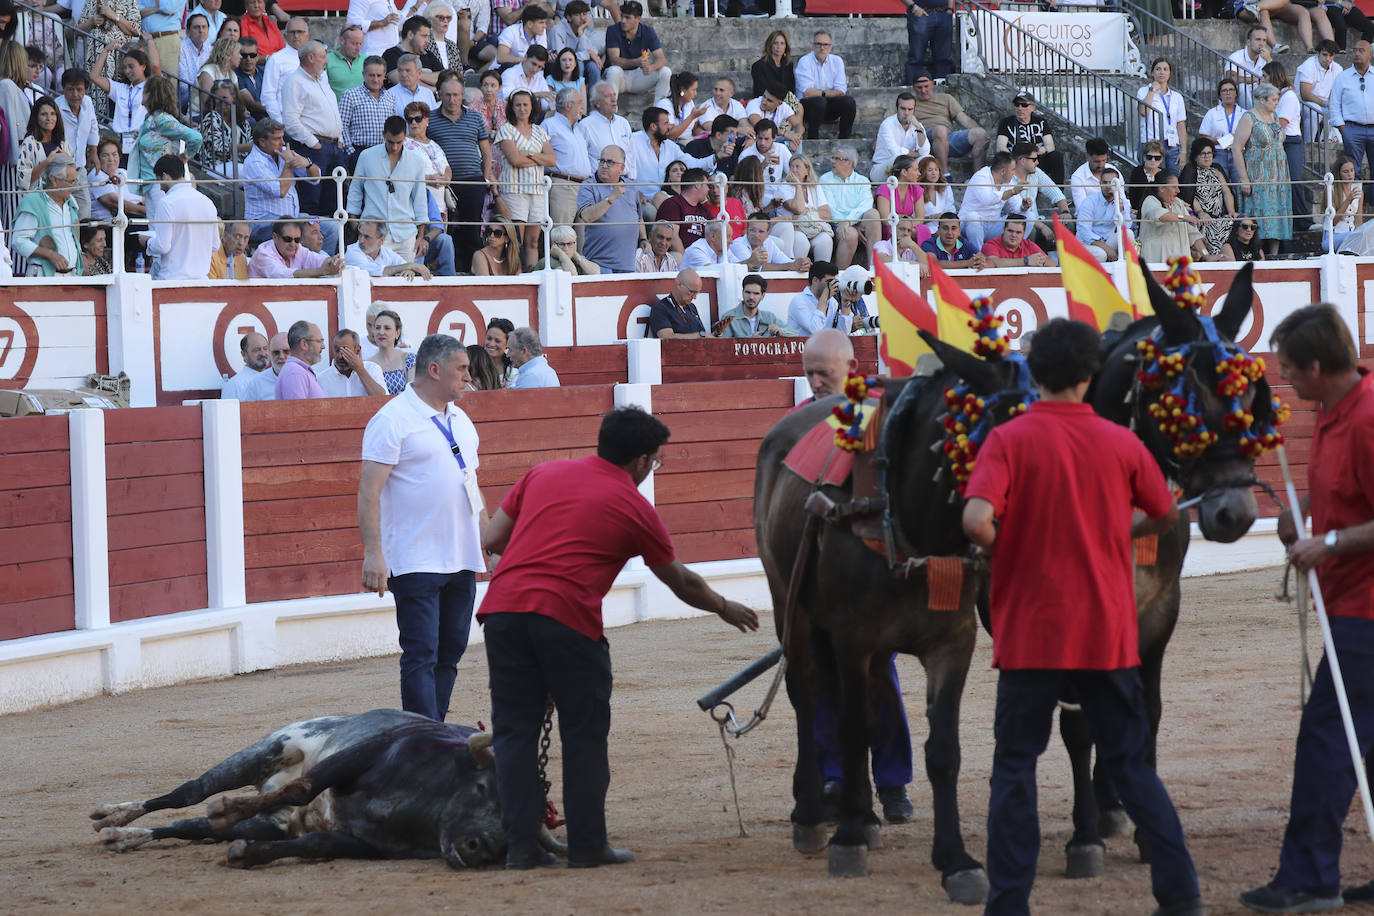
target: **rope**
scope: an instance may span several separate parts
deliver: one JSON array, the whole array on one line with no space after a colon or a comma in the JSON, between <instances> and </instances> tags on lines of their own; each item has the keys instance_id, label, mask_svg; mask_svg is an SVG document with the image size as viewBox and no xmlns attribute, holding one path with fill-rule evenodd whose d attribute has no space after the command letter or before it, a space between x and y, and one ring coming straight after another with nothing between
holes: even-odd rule
<instances>
[{"instance_id":1,"label":"rope","mask_svg":"<svg viewBox=\"0 0 1374 916\"><path fill-rule=\"evenodd\" d=\"M737 818L739 837L746 838L748 835L743 823L741 810L738 795L734 764L735 752L728 742L726 735L727 731L726 718L722 717L717 719L721 741L726 756L733 801ZM733 721L733 714L729 718Z\"/></svg>"}]
</instances>

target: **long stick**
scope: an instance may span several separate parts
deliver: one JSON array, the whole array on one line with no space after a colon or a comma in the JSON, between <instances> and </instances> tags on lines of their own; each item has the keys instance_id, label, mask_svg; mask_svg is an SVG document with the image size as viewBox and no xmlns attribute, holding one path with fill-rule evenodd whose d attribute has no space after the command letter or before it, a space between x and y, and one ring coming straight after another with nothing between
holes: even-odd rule
<instances>
[{"instance_id":1,"label":"long stick","mask_svg":"<svg viewBox=\"0 0 1374 916\"><path fill-rule=\"evenodd\" d=\"M1374 810L1364 764L1356 735L1334 641L1315 569L1308 570L1308 582L1322 632L1327 660L1330 670L1368 826L1374 838ZM1289 507L1297 533L1301 536L1304 524L1296 491L1284 448L1281 444L1276 448L1289 500Z\"/></svg>"}]
</instances>

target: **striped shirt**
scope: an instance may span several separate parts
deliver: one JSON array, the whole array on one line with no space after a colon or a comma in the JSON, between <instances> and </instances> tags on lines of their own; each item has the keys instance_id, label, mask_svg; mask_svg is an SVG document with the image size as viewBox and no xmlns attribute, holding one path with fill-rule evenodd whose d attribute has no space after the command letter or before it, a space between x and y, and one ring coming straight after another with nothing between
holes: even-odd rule
<instances>
[{"instance_id":1,"label":"striped shirt","mask_svg":"<svg viewBox=\"0 0 1374 916\"><path fill-rule=\"evenodd\" d=\"M502 194L543 194L544 190L543 182L544 170L542 166L536 165L516 168L508 160L506 166L502 171L501 182ZM535 124L531 125L528 137L524 135L512 124L508 122L497 131L496 142L499 144L507 140L513 141L517 153L527 155L538 154L548 140L548 135L540 125Z\"/></svg>"},{"instance_id":2,"label":"striped shirt","mask_svg":"<svg viewBox=\"0 0 1374 916\"><path fill-rule=\"evenodd\" d=\"M394 111L394 101L384 92L375 97L365 87L360 85L344 92L340 99L340 112L344 140L350 152L368 148L382 142L384 122Z\"/></svg>"},{"instance_id":3,"label":"striped shirt","mask_svg":"<svg viewBox=\"0 0 1374 916\"><path fill-rule=\"evenodd\" d=\"M464 107L459 117L453 119L444 114L441 107L432 112L427 133L429 138L440 145L452 169L452 180L481 180L483 176L480 141L490 141L490 134L484 121L476 112Z\"/></svg>"}]
</instances>

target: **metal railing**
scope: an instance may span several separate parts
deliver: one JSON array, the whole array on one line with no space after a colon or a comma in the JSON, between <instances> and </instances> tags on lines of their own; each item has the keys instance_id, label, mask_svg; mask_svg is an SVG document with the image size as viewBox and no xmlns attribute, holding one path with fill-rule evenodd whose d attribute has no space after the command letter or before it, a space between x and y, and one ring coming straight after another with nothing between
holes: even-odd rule
<instances>
[{"instance_id":1,"label":"metal railing","mask_svg":"<svg viewBox=\"0 0 1374 916\"><path fill-rule=\"evenodd\" d=\"M960 0L957 8L965 14L961 19L975 40L984 73L978 74L1008 97L1025 90L1039 101L1038 113L1052 123L1059 148L1069 148L1065 138L1072 137L1082 143L1099 136L1107 141L1117 159L1132 166L1139 163L1138 150L1145 136L1162 136L1163 117L1153 110L1146 118L1154 118L1153 129L1142 135L1142 122L1131 76L1108 74L1086 69L1077 60L1016 25L1008 15L977 0ZM980 25L997 19L1003 42L993 49L990 37ZM988 64L995 59L998 70Z\"/></svg>"}]
</instances>

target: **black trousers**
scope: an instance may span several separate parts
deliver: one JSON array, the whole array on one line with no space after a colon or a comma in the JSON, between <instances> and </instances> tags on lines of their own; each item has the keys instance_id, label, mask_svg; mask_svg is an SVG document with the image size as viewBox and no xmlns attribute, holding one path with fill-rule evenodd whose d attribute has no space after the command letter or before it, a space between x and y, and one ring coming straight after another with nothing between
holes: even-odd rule
<instances>
[{"instance_id":1,"label":"black trousers","mask_svg":"<svg viewBox=\"0 0 1374 916\"><path fill-rule=\"evenodd\" d=\"M1350 12L1344 13L1339 6L1333 6L1328 5L1325 10L1334 34L1334 39L1342 52L1346 49L1348 37L1348 30L1354 30L1360 32L1361 39L1368 41L1374 41L1374 22L1362 11L1357 7L1352 7Z\"/></svg>"},{"instance_id":2,"label":"black trousers","mask_svg":"<svg viewBox=\"0 0 1374 916\"><path fill-rule=\"evenodd\" d=\"M492 614L485 619L485 637L489 671L497 784L502 807L502 823L512 849L534 849L545 808L538 772L538 743L549 696L556 706L563 758L563 794L570 860L594 858L606 845L605 797L609 783L608 742L612 677L609 647L605 638L594 641L551 618L537 613Z\"/></svg>"},{"instance_id":3,"label":"black trousers","mask_svg":"<svg viewBox=\"0 0 1374 916\"><path fill-rule=\"evenodd\" d=\"M453 238L455 251L455 266L458 272L471 272L472 255L481 247L481 219L487 188L485 184L459 183L451 184L458 205L449 218L457 224L449 226L449 234ZM463 182L482 182L480 175L462 178Z\"/></svg>"},{"instance_id":4,"label":"black trousers","mask_svg":"<svg viewBox=\"0 0 1374 916\"><path fill-rule=\"evenodd\" d=\"M819 127L823 122L839 119L839 138L844 139L851 137L857 110L856 99L847 95L833 97L804 97L800 99L804 112L804 118L808 138L815 139L819 137Z\"/></svg>"}]
</instances>

